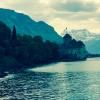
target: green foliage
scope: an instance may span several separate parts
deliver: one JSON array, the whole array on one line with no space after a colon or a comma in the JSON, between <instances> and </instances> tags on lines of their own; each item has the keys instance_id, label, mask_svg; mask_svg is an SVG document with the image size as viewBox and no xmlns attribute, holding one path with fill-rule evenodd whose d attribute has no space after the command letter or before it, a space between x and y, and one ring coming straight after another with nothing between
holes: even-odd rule
<instances>
[{"instance_id":1,"label":"green foliage","mask_svg":"<svg viewBox=\"0 0 100 100\"><path fill-rule=\"evenodd\" d=\"M68 34L66 34L63 38L64 41L63 46L65 46L67 48L74 48L72 49L77 48L85 47L84 43L81 41L76 41L75 39L71 39L73 38Z\"/></svg>"},{"instance_id":2,"label":"green foliage","mask_svg":"<svg viewBox=\"0 0 100 100\"><path fill-rule=\"evenodd\" d=\"M0 72L3 71L17 71L18 70L20 65L14 57L8 56L2 56L2 58L0 58Z\"/></svg>"},{"instance_id":3,"label":"green foliage","mask_svg":"<svg viewBox=\"0 0 100 100\"><path fill-rule=\"evenodd\" d=\"M0 57L4 55L5 53L5 48L1 47L0 48Z\"/></svg>"},{"instance_id":4,"label":"green foliage","mask_svg":"<svg viewBox=\"0 0 100 100\"><path fill-rule=\"evenodd\" d=\"M11 35L11 44L13 47L17 46L18 43L17 38L16 31L16 27L14 25L13 28Z\"/></svg>"},{"instance_id":5,"label":"green foliage","mask_svg":"<svg viewBox=\"0 0 100 100\"><path fill-rule=\"evenodd\" d=\"M0 44L1 46L5 45L5 41L8 40L10 40L11 36L11 31L4 23L0 22Z\"/></svg>"},{"instance_id":6,"label":"green foliage","mask_svg":"<svg viewBox=\"0 0 100 100\"><path fill-rule=\"evenodd\" d=\"M85 47L85 45L82 41L78 41L77 43L78 47Z\"/></svg>"},{"instance_id":7,"label":"green foliage","mask_svg":"<svg viewBox=\"0 0 100 100\"><path fill-rule=\"evenodd\" d=\"M16 33L16 29L14 25L12 33L11 31L6 25L1 22L0 23L0 70L8 71L6 70L14 71L18 71L23 68L27 66L32 66L42 64L44 64L57 61L59 58L60 54L59 49L59 45L55 43L48 41L43 41L42 37L41 36L37 36L33 37L28 35L22 35L24 36L18 35ZM85 45L80 41L77 42L77 41L73 39L73 41L71 36L67 34L67 35L64 36L64 41L63 45L67 47L68 48L80 48Z\"/></svg>"},{"instance_id":8,"label":"green foliage","mask_svg":"<svg viewBox=\"0 0 100 100\"><path fill-rule=\"evenodd\" d=\"M5 24L1 23L0 25L1 25L0 35L0 39L1 41L3 37L3 41L2 46L0 43L0 67L1 65L0 69L5 70L15 70L15 68L17 72L19 70L24 67L17 67L20 65L29 66L33 66L39 64L43 64L48 63L52 61L55 61L57 59L58 53L58 48L57 44L53 43L49 41L45 41L44 43L43 39L39 36L37 36L33 37L28 35L22 35L24 36L18 35L16 33L16 28L14 25L12 32L10 30Z\"/></svg>"},{"instance_id":9,"label":"green foliage","mask_svg":"<svg viewBox=\"0 0 100 100\"><path fill-rule=\"evenodd\" d=\"M16 32L16 28L17 27L13 26L12 36L12 40L15 41L17 40Z\"/></svg>"},{"instance_id":10,"label":"green foliage","mask_svg":"<svg viewBox=\"0 0 100 100\"><path fill-rule=\"evenodd\" d=\"M59 55L58 46L57 44L49 41L47 41L45 42L46 48L46 50L49 56L48 55L49 59L53 60L51 59L57 59Z\"/></svg>"},{"instance_id":11,"label":"green foliage","mask_svg":"<svg viewBox=\"0 0 100 100\"><path fill-rule=\"evenodd\" d=\"M69 41L67 40L72 40L72 38L69 34L65 34L63 38L66 42L66 40Z\"/></svg>"}]
</instances>

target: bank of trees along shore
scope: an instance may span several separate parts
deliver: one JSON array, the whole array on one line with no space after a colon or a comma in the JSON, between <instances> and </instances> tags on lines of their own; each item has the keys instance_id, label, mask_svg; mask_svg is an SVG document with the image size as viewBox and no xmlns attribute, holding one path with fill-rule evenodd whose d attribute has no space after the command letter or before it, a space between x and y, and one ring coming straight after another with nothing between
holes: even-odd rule
<instances>
[{"instance_id":1,"label":"bank of trees along shore","mask_svg":"<svg viewBox=\"0 0 100 100\"><path fill-rule=\"evenodd\" d=\"M58 45L55 43L51 42L47 40L48 41L43 41L43 39L39 36L37 36L33 37L28 35L24 35L22 36L18 34L17 36L16 31L17 31L15 26L14 25L12 32L4 23L0 22L0 71L8 70L13 71L15 70L16 71L20 70L20 68L23 68L27 66L34 66L40 64L44 64L49 63L53 61L57 60L59 54L58 53Z\"/></svg>"},{"instance_id":2,"label":"bank of trees along shore","mask_svg":"<svg viewBox=\"0 0 100 100\"><path fill-rule=\"evenodd\" d=\"M67 34L64 38L64 40L67 40L62 44L57 44L53 42L46 40L48 41L44 41L41 37L42 36L37 36L33 37L29 35L25 35L21 36L20 34L16 34L16 28L14 25L12 31L7 27L4 23L0 22L0 72L5 71L19 71L24 68L27 68L31 66L33 67L40 64L45 64L53 62L60 61L61 55L59 51L60 45L65 46L68 48L76 48L78 46L78 48L85 45L80 41L81 42L76 42L76 40L72 40L70 35ZM78 45L76 45L77 43Z\"/></svg>"}]
</instances>

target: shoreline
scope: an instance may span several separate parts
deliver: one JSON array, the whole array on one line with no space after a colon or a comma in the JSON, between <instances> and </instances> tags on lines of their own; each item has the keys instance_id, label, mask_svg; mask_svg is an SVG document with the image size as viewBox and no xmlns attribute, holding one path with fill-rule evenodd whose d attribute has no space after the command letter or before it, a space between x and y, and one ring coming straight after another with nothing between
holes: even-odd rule
<instances>
[{"instance_id":1,"label":"shoreline","mask_svg":"<svg viewBox=\"0 0 100 100\"><path fill-rule=\"evenodd\" d=\"M89 54L87 58L96 58L100 57L100 54Z\"/></svg>"},{"instance_id":2,"label":"shoreline","mask_svg":"<svg viewBox=\"0 0 100 100\"><path fill-rule=\"evenodd\" d=\"M17 74L26 70L30 68L31 69L32 68L36 68L40 67L40 68L46 65L54 64L62 62L74 62L83 61L87 61L88 58L96 58L100 57L100 56L90 56L85 59L77 60L72 59L74 60L69 59L71 60L60 60L52 61L47 63L41 64L36 64L33 66L32 67L28 66L24 66L24 68L22 69L17 70L19 71L9 71L11 70L5 71L0 73L0 78L4 78L5 77L9 74Z\"/></svg>"}]
</instances>

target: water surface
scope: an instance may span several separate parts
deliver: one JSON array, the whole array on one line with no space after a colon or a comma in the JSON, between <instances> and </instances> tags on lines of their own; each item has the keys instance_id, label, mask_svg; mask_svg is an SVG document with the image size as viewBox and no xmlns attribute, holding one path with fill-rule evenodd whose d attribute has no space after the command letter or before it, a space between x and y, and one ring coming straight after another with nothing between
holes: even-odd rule
<instances>
[{"instance_id":1,"label":"water surface","mask_svg":"<svg viewBox=\"0 0 100 100\"><path fill-rule=\"evenodd\" d=\"M91 58L89 59L85 60L87 61L83 61L69 62L63 62L54 64L50 64L42 67L40 68L41 67L37 68L29 69L29 70L37 72L57 72L61 73L68 72L94 72L94 71L96 72L100 72L100 58Z\"/></svg>"},{"instance_id":2,"label":"water surface","mask_svg":"<svg viewBox=\"0 0 100 100\"><path fill-rule=\"evenodd\" d=\"M20 73L17 75L10 75L4 78L0 79L0 100L99 100L100 98L100 59L98 58L94 59L88 59L88 61L78 62L68 62L53 64L46 66L42 67L44 68L39 68L31 69L25 72L21 73Z\"/></svg>"}]
</instances>

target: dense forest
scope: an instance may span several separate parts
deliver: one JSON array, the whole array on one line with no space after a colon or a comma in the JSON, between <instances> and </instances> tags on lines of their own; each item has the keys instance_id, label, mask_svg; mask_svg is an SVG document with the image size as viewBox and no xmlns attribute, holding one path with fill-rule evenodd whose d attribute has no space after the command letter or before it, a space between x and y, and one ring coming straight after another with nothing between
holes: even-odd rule
<instances>
[{"instance_id":1,"label":"dense forest","mask_svg":"<svg viewBox=\"0 0 100 100\"><path fill-rule=\"evenodd\" d=\"M71 37L71 36L67 34L63 37L64 41L62 44L57 44L53 42L46 40L48 41L44 41L40 36L31 37L33 36L25 35L21 35L17 34L17 31L15 26L14 25L12 30L4 24L5 23L0 22L0 71L1 73L7 71L13 72L17 72L24 68L27 68L31 66L31 67L35 67L36 65L45 64L53 62L61 61L66 59L66 61L70 59L70 60L73 59L75 60L78 59L78 55L74 52L74 55L73 53L69 53L68 50L70 51L73 50L77 49L80 56L81 53L80 50L83 47L85 52L85 46L82 41L77 41ZM64 54L64 52L62 53L64 49L67 53ZM83 57L86 58L86 57L87 56ZM63 49L62 51L62 47Z\"/></svg>"}]
</instances>

